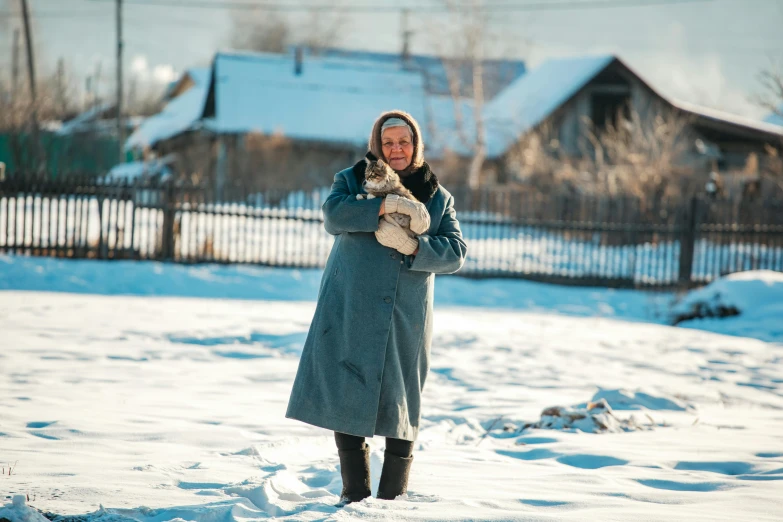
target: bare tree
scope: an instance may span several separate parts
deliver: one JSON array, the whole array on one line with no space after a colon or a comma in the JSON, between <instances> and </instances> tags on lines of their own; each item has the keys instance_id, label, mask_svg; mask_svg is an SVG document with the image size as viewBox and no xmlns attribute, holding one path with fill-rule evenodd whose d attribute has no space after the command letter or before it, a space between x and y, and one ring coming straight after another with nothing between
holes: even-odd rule
<instances>
[{"instance_id":1,"label":"bare tree","mask_svg":"<svg viewBox=\"0 0 783 522\"><path fill-rule=\"evenodd\" d=\"M544 193L565 192L616 195L635 195L647 201L657 202L665 198L693 192L704 186L704 180L699 176L707 173L688 160L687 153L694 137L690 133L687 118L672 110L660 110L643 119L635 110L626 118L619 113L615 124L597 130L588 119L583 122L585 131L581 155L574 156L563 153L551 122L543 124L523 137L510 151L507 157L508 167L517 171L517 179Z\"/></svg>"},{"instance_id":2,"label":"bare tree","mask_svg":"<svg viewBox=\"0 0 783 522\"><path fill-rule=\"evenodd\" d=\"M262 10L250 11L244 9L240 10L231 10L232 25L230 43L233 48L247 50L263 52L282 53L290 43L291 31L288 20L276 13Z\"/></svg>"},{"instance_id":3,"label":"bare tree","mask_svg":"<svg viewBox=\"0 0 783 522\"><path fill-rule=\"evenodd\" d=\"M768 69L761 71L758 75L758 80L765 92L756 96L754 101L760 106L783 118L783 68L778 64L777 66L773 65Z\"/></svg>"},{"instance_id":4,"label":"bare tree","mask_svg":"<svg viewBox=\"0 0 783 522\"><path fill-rule=\"evenodd\" d=\"M316 54L320 48L321 49L339 44L341 31L347 22L347 16L346 12L337 10L332 15L326 15L322 12L314 11L308 14L306 19L300 24L296 28L294 32L294 43L298 45L304 45Z\"/></svg>"},{"instance_id":5,"label":"bare tree","mask_svg":"<svg viewBox=\"0 0 783 522\"><path fill-rule=\"evenodd\" d=\"M758 74L758 80L764 92L756 96L754 101L760 106L783 118L783 62L772 63L769 68L762 71ZM760 178L768 180L783 191L783 137L778 143L766 145L766 156L761 162L762 166L759 170Z\"/></svg>"},{"instance_id":6,"label":"bare tree","mask_svg":"<svg viewBox=\"0 0 783 522\"><path fill-rule=\"evenodd\" d=\"M314 11L302 17L286 17L276 12L262 9L254 10L241 9L231 11L232 26L230 42L232 48L262 52L284 53L291 44L305 46L317 52L319 48L335 45L339 41L340 32L346 21L346 12L335 11L332 15Z\"/></svg>"},{"instance_id":7,"label":"bare tree","mask_svg":"<svg viewBox=\"0 0 783 522\"><path fill-rule=\"evenodd\" d=\"M506 41L487 10L483 9L483 1L477 0L466 2L444 0L448 15L442 19L442 24L433 24L432 44L442 58L448 82L449 93L453 102L454 128L442 129L431 129L436 133L441 132L454 133L463 151L469 151L470 160L467 169L467 184L474 189L479 186L487 155L487 131L484 116L484 107L487 100L487 93L496 91L497 84L508 84L508 78L492 77L501 74L500 69L489 72L486 67L491 48L496 48L499 43ZM506 48L502 54L510 54L514 50Z\"/></svg>"}]
</instances>

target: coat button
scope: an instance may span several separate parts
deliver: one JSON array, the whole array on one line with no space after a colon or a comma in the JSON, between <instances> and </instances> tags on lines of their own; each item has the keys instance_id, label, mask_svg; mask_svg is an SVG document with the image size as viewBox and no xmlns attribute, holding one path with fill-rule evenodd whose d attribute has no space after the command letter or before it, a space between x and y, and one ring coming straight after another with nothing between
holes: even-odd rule
<instances>
[{"instance_id":1,"label":"coat button","mask_svg":"<svg viewBox=\"0 0 783 522\"><path fill-rule=\"evenodd\" d=\"M385 303L391 303L392 299L389 296L385 296L387 297L383 297L385 298L383 299Z\"/></svg>"}]
</instances>

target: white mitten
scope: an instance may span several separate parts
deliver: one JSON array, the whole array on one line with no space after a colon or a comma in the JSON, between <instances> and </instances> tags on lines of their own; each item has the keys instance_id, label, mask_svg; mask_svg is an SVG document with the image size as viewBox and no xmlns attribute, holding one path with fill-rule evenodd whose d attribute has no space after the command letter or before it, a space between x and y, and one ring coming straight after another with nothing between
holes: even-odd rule
<instances>
[{"instance_id":1,"label":"white mitten","mask_svg":"<svg viewBox=\"0 0 783 522\"><path fill-rule=\"evenodd\" d=\"M408 255L412 255L419 245L418 240L414 238L410 238L405 230L395 223L391 223L385 220L380 220L378 230L374 233L378 242L387 247L396 249L400 253Z\"/></svg>"},{"instance_id":2,"label":"white mitten","mask_svg":"<svg viewBox=\"0 0 783 522\"><path fill-rule=\"evenodd\" d=\"M423 234L429 229L430 223L430 217L425 205L420 202L407 199L394 194L390 194L386 196L384 205L386 213L401 213L411 217L410 229L416 234Z\"/></svg>"}]
</instances>

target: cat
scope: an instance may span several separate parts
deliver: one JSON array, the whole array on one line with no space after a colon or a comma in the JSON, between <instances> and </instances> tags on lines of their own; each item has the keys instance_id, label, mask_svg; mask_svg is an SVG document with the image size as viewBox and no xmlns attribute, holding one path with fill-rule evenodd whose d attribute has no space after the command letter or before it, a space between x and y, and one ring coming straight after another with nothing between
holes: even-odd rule
<instances>
[{"instance_id":1,"label":"cat","mask_svg":"<svg viewBox=\"0 0 783 522\"><path fill-rule=\"evenodd\" d=\"M365 179L362 185L368 194L358 194L356 199L373 199L377 197L384 197L390 194L394 194L414 201L418 201L412 193L402 183L398 174L387 164L382 160L376 157L369 151L365 157L367 164L365 171ZM410 230L410 216L397 212L393 213L386 213L382 216L386 221L401 226L410 237L416 237L415 233Z\"/></svg>"}]
</instances>

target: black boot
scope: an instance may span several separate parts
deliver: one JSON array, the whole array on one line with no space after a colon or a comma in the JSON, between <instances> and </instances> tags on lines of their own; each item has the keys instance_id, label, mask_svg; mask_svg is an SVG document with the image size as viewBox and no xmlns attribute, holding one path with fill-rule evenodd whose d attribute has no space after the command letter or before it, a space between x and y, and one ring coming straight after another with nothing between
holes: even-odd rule
<instances>
[{"instance_id":1,"label":"black boot","mask_svg":"<svg viewBox=\"0 0 783 522\"><path fill-rule=\"evenodd\" d=\"M384 461L379 485L377 494L377 498L391 500L402 494L406 493L410 469L413 460L413 456L407 457L401 457L384 451Z\"/></svg>"},{"instance_id":2,"label":"black boot","mask_svg":"<svg viewBox=\"0 0 783 522\"><path fill-rule=\"evenodd\" d=\"M358 501L371 496L370 481L370 451L369 446L365 443L362 449L338 450L340 460L341 474L343 485L339 506Z\"/></svg>"}]
</instances>

